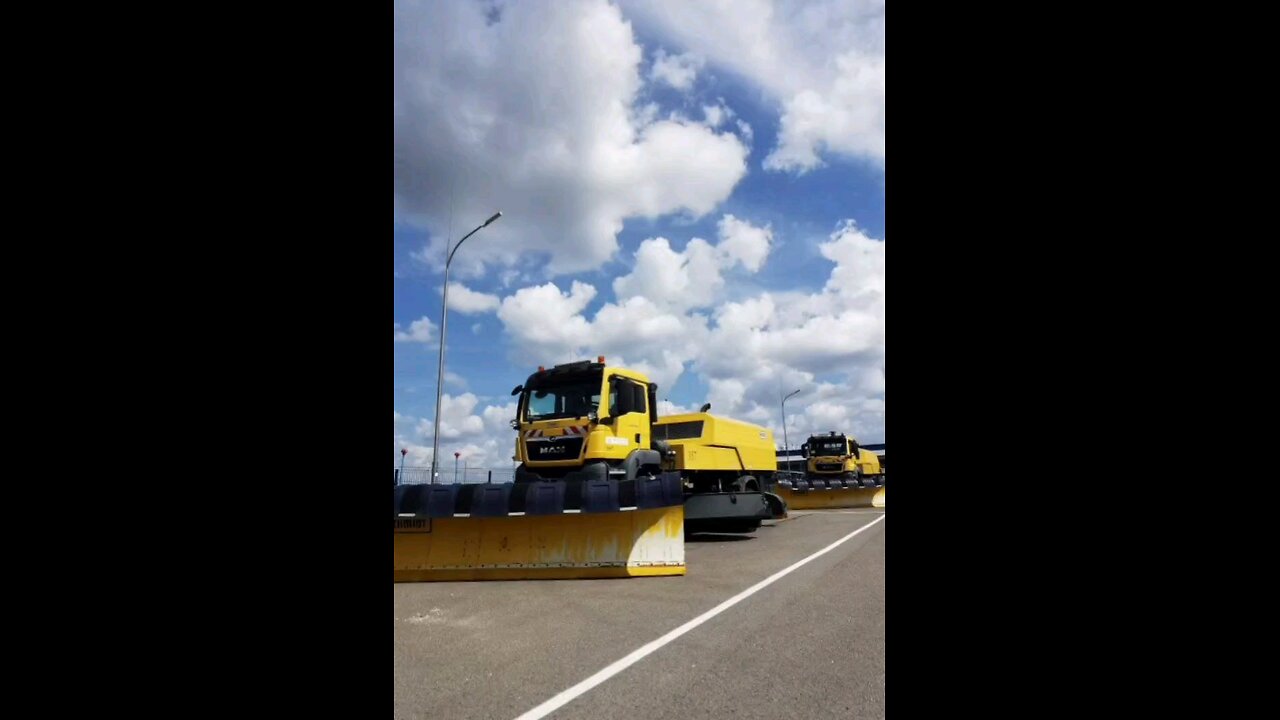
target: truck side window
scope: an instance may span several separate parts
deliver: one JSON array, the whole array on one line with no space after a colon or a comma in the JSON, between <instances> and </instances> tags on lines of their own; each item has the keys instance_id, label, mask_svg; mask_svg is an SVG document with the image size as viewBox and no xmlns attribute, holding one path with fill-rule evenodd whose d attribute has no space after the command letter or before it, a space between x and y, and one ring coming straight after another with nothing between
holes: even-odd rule
<instances>
[{"instance_id":1,"label":"truck side window","mask_svg":"<svg viewBox=\"0 0 1280 720\"><path fill-rule=\"evenodd\" d=\"M610 407L610 415L615 417L631 412L631 408L627 407L632 399L630 384L627 380L619 377L613 384L610 394L611 398Z\"/></svg>"},{"instance_id":2,"label":"truck side window","mask_svg":"<svg viewBox=\"0 0 1280 720\"><path fill-rule=\"evenodd\" d=\"M619 377L610 394L610 416L634 413L646 413L647 409L644 385Z\"/></svg>"}]
</instances>

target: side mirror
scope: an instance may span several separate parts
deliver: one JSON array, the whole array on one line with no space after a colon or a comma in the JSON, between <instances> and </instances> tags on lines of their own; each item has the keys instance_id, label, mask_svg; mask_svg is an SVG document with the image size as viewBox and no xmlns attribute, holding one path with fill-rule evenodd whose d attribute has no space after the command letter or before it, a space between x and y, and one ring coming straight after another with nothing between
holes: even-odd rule
<instances>
[{"instance_id":1,"label":"side mirror","mask_svg":"<svg viewBox=\"0 0 1280 720\"><path fill-rule=\"evenodd\" d=\"M587 413L587 417L590 422L598 422L599 420L598 414L594 410Z\"/></svg>"},{"instance_id":2,"label":"side mirror","mask_svg":"<svg viewBox=\"0 0 1280 720\"><path fill-rule=\"evenodd\" d=\"M520 393L523 389L523 385L518 385L511 391L511 395L514 396Z\"/></svg>"},{"instance_id":3,"label":"side mirror","mask_svg":"<svg viewBox=\"0 0 1280 720\"><path fill-rule=\"evenodd\" d=\"M514 419L510 420L510 426L513 430L517 430L519 426L519 422L517 419Z\"/></svg>"},{"instance_id":4,"label":"side mirror","mask_svg":"<svg viewBox=\"0 0 1280 720\"><path fill-rule=\"evenodd\" d=\"M801 446L801 453L803 457L807 459L809 456L809 447L807 443Z\"/></svg>"}]
</instances>

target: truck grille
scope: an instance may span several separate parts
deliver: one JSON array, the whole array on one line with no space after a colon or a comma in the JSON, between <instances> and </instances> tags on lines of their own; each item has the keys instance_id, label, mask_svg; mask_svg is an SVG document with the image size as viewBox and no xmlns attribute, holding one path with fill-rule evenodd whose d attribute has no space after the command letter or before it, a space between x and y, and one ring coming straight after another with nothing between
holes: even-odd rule
<instances>
[{"instance_id":1,"label":"truck grille","mask_svg":"<svg viewBox=\"0 0 1280 720\"><path fill-rule=\"evenodd\" d=\"M542 462L578 459L581 453L584 438L580 437L563 438L544 438L525 440L526 458L531 462Z\"/></svg>"}]
</instances>

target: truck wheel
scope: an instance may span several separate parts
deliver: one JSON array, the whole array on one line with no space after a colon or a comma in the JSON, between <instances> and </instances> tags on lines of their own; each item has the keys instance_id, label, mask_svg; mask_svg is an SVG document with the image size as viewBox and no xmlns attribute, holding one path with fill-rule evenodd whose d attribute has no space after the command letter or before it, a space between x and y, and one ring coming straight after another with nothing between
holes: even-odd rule
<instances>
[{"instance_id":1,"label":"truck wheel","mask_svg":"<svg viewBox=\"0 0 1280 720\"><path fill-rule=\"evenodd\" d=\"M734 483L734 487L737 492L760 492L760 486L758 481L754 476L747 475L741 477Z\"/></svg>"}]
</instances>

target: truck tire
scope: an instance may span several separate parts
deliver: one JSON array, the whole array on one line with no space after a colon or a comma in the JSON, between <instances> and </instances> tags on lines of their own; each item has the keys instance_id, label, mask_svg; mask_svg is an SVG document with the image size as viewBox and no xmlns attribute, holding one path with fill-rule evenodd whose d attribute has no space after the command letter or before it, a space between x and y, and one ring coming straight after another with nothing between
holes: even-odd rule
<instances>
[{"instance_id":1,"label":"truck tire","mask_svg":"<svg viewBox=\"0 0 1280 720\"><path fill-rule=\"evenodd\" d=\"M513 474L513 483L529 483L541 480L541 477L537 474L529 471L524 463L520 463L515 470Z\"/></svg>"},{"instance_id":2,"label":"truck tire","mask_svg":"<svg viewBox=\"0 0 1280 720\"><path fill-rule=\"evenodd\" d=\"M655 469L660 473L661 461L661 456L656 450L638 449L632 451L622 463L626 480L634 480L641 475L652 474Z\"/></svg>"}]
</instances>

